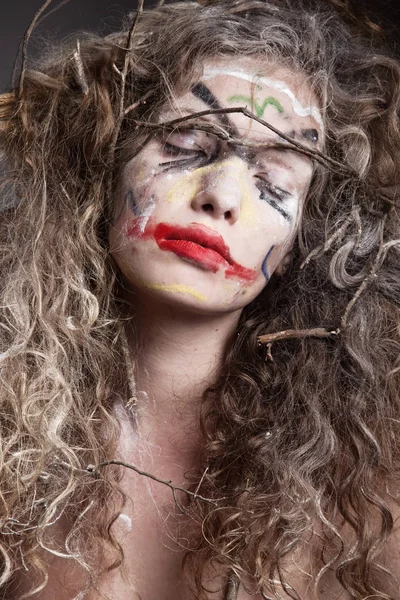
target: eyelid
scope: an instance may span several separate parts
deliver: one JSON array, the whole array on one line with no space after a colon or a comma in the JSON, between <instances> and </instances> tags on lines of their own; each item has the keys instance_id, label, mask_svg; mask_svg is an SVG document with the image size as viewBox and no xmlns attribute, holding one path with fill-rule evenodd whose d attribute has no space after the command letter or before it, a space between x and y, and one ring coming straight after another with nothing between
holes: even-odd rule
<instances>
[{"instance_id":1,"label":"eyelid","mask_svg":"<svg viewBox=\"0 0 400 600\"><path fill-rule=\"evenodd\" d=\"M266 175L267 174L256 174L256 178L261 182L262 186L270 192L274 194L279 200L284 201L290 198L292 195L291 193L273 184L270 180Z\"/></svg>"},{"instance_id":2,"label":"eyelid","mask_svg":"<svg viewBox=\"0 0 400 600\"><path fill-rule=\"evenodd\" d=\"M206 133L199 130L180 128L168 133L169 134L163 136L163 142L172 146L181 147L189 149L197 149L207 153L211 153L216 143Z\"/></svg>"},{"instance_id":3,"label":"eyelid","mask_svg":"<svg viewBox=\"0 0 400 600\"><path fill-rule=\"evenodd\" d=\"M189 148L182 147L175 144L172 144L168 142L164 142L163 145L163 149L168 151L168 153L170 153L178 155L180 154L189 155L189 156L197 152L202 152L204 155L204 150L196 145Z\"/></svg>"}]
</instances>

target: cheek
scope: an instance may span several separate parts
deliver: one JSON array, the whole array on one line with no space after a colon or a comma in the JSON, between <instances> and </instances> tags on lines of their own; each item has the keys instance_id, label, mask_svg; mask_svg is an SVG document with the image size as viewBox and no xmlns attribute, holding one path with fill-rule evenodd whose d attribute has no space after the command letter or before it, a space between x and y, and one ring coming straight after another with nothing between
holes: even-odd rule
<instances>
[{"instance_id":1,"label":"cheek","mask_svg":"<svg viewBox=\"0 0 400 600\"><path fill-rule=\"evenodd\" d=\"M296 227L294 223L288 223L286 219L276 211L272 209L268 211L268 221L252 236L253 244L257 248L257 252L260 262L260 269L263 277L267 283L275 270L290 250L294 240L296 232Z\"/></svg>"},{"instance_id":2,"label":"cheek","mask_svg":"<svg viewBox=\"0 0 400 600\"><path fill-rule=\"evenodd\" d=\"M142 160L133 159L133 161L127 165L123 171L120 182L118 186L118 191L115 203L115 222L126 212L127 216L140 216L147 208L148 202L152 195L149 191L151 184L156 172L146 161Z\"/></svg>"},{"instance_id":3,"label":"cheek","mask_svg":"<svg viewBox=\"0 0 400 600\"><path fill-rule=\"evenodd\" d=\"M265 256L263 260L261 270L267 283L269 282L271 276L270 269L271 268L269 264L268 265L271 256L276 246L272 245Z\"/></svg>"},{"instance_id":4,"label":"cheek","mask_svg":"<svg viewBox=\"0 0 400 600\"><path fill-rule=\"evenodd\" d=\"M184 176L171 185L171 182L167 179L171 176L172 180L172 174L166 176L160 185L165 187L167 191L165 196L167 203L171 204L190 201L201 191L201 184L202 186L201 177L197 171Z\"/></svg>"},{"instance_id":5,"label":"cheek","mask_svg":"<svg viewBox=\"0 0 400 600\"><path fill-rule=\"evenodd\" d=\"M153 214L156 208L157 204L156 198L154 194L152 194L149 199L141 203L140 209L137 207L135 212L133 213L134 217L133 219L128 217L127 224L127 234L128 238L137 238L142 237L145 233L146 229Z\"/></svg>"}]
</instances>

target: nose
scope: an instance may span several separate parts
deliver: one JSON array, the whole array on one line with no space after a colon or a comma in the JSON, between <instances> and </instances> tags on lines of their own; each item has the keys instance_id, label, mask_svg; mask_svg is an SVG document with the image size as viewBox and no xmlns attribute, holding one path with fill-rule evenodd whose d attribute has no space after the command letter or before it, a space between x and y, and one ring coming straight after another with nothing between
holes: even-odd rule
<instances>
[{"instance_id":1,"label":"nose","mask_svg":"<svg viewBox=\"0 0 400 600\"><path fill-rule=\"evenodd\" d=\"M192 208L196 211L207 213L212 217L220 219L222 218L228 221L232 224L236 222L239 218L242 201L244 181L246 176L243 172L243 165L239 164L240 161L229 160L217 165L213 164L204 168L201 176L199 190L194 196L191 203Z\"/></svg>"}]
</instances>

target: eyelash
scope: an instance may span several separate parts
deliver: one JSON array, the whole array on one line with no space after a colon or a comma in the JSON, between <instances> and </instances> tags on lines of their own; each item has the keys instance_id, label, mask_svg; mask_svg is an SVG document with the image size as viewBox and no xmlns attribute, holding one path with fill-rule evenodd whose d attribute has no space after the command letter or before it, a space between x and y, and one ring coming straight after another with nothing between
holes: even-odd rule
<instances>
[{"instance_id":1,"label":"eyelash","mask_svg":"<svg viewBox=\"0 0 400 600\"><path fill-rule=\"evenodd\" d=\"M267 202L269 204L283 216L286 220L291 221L291 216L282 206L284 198L286 192L275 186L270 183L264 179L258 178L257 186L260 192L260 199Z\"/></svg>"},{"instance_id":2,"label":"eyelash","mask_svg":"<svg viewBox=\"0 0 400 600\"><path fill-rule=\"evenodd\" d=\"M196 155L200 154L201 155L206 156L206 152L202 147L197 145L193 145L193 148L183 148L179 146L172 144L168 142L164 142L164 150L169 154L175 156L183 155L187 155L191 158L194 154Z\"/></svg>"},{"instance_id":3,"label":"eyelash","mask_svg":"<svg viewBox=\"0 0 400 600\"><path fill-rule=\"evenodd\" d=\"M213 158L214 154L219 153L217 148L211 153L209 152L199 144L193 144L193 148L183 148L165 140L162 143L164 153L173 157L177 157L177 159L160 163L158 165L168 168L173 168L188 167L206 164ZM189 157L178 159L183 155L187 155Z\"/></svg>"}]
</instances>

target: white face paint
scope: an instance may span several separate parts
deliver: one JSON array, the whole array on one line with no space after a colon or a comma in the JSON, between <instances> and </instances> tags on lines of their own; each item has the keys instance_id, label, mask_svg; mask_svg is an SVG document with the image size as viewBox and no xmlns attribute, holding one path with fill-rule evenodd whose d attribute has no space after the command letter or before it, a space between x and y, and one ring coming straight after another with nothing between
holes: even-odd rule
<instances>
[{"instance_id":1,"label":"white face paint","mask_svg":"<svg viewBox=\"0 0 400 600\"><path fill-rule=\"evenodd\" d=\"M123 169L115 200L115 222L110 231L110 248L126 282L137 294L153 296L167 303L211 314L240 310L259 294L275 270L279 271L289 256L313 173L313 162L305 155L279 145L282 139L276 132L241 113L220 114L204 116L204 122L229 130L239 143L231 144L204 130L185 127L157 133ZM301 142L316 148L322 120L316 108L316 100L302 74L276 69L264 73L277 75L276 80L258 76L259 61L237 61L233 69L228 60L206 64L205 76L184 95L165 107L159 119L164 121L213 108L231 108L240 99L248 100L249 108L287 137Z\"/></svg>"},{"instance_id":2,"label":"white face paint","mask_svg":"<svg viewBox=\"0 0 400 600\"><path fill-rule=\"evenodd\" d=\"M128 516L125 514L121 513L119 516L119 518L122 522L127 532L130 532L132 528L132 519Z\"/></svg>"},{"instance_id":3,"label":"white face paint","mask_svg":"<svg viewBox=\"0 0 400 600\"><path fill-rule=\"evenodd\" d=\"M153 195L146 205L141 213L140 218L139 229L142 235L148 222L156 206Z\"/></svg>"},{"instance_id":4,"label":"white face paint","mask_svg":"<svg viewBox=\"0 0 400 600\"><path fill-rule=\"evenodd\" d=\"M276 90L284 94L290 98L294 112L301 117L312 116L323 130L323 121L320 111L317 106L313 105L308 106L304 105L298 100L293 92L285 82L262 76L255 73L253 74L240 70L225 68L219 68L215 67L211 68L205 69L202 79L204 81L215 78L217 76L226 75L247 81L253 84L265 86Z\"/></svg>"}]
</instances>

